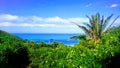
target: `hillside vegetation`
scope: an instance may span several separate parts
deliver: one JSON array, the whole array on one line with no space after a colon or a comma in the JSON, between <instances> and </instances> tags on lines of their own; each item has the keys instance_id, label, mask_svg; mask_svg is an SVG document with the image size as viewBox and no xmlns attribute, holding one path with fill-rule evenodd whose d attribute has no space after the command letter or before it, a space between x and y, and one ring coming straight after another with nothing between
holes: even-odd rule
<instances>
[{"instance_id":1,"label":"hillside vegetation","mask_svg":"<svg viewBox=\"0 0 120 68\"><path fill-rule=\"evenodd\" d=\"M0 30L0 68L24 68L29 65L30 62L29 59L28 51L27 46L26 48L23 44L25 41L18 37L13 35L14 34L10 34L4 31Z\"/></svg>"},{"instance_id":2,"label":"hillside vegetation","mask_svg":"<svg viewBox=\"0 0 120 68\"><path fill-rule=\"evenodd\" d=\"M0 43L3 44L4 43L15 44L11 42L13 42L17 43L18 42L24 42L24 40L18 37L13 35L13 34L8 33L4 31L0 30Z\"/></svg>"},{"instance_id":3,"label":"hillside vegetation","mask_svg":"<svg viewBox=\"0 0 120 68\"><path fill-rule=\"evenodd\" d=\"M115 27L109 32L103 35L101 39L98 43L95 43L89 39L81 39L79 43L74 45L75 46L65 46L65 45L61 43L55 42L52 44L48 44L44 42L41 42L38 44L33 41L28 41L26 42L17 37L10 34L6 32L2 31L0 31L0 68L25 68L28 66L30 66L32 68L119 68L120 62L120 26L119 27Z\"/></svg>"}]
</instances>

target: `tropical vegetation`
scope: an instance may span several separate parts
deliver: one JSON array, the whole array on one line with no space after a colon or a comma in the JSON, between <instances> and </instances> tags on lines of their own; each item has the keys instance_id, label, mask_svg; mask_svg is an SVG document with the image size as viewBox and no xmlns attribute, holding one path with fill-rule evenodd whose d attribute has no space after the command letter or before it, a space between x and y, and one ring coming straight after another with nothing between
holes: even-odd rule
<instances>
[{"instance_id":1,"label":"tropical vegetation","mask_svg":"<svg viewBox=\"0 0 120 68\"><path fill-rule=\"evenodd\" d=\"M37 43L34 41L27 41L15 36L4 31L0 30L0 68L25 68L29 67L34 68L119 68L120 62L120 26L116 27L114 27L108 32L104 34L100 38L99 42L97 43L92 42L91 40L86 38L86 36L82 35L78 36L78 38L82 38L84 39L80 39L79 43L78 43L73 46L66 46L65 44L57 42L53 42L52 44L45 43L43 40L43 42ZM99 14L98 14L93 17L93 18L97 18L95 16L99 16ZM72 37L77 39L76 36ZM112 16L111 14L110 18ZM95 35L96 36L100 34ZM102 32L103 33L106 31ZM81 25L80 27L82 27Z\"/></svg>"}]
</instances>

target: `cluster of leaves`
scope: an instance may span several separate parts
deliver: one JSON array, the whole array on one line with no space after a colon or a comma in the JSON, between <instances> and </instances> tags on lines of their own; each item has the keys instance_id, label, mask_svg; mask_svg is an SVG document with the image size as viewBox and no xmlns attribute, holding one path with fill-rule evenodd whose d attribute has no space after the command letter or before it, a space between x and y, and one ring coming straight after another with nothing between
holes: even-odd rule
<instances>
[{"instance_id":1,"label":"cluster of leaves","mask_svg":"<svg viewBox=\"0 0 120 68\"><path fill-rule=\"evenodd\" d=\"M76 44L73 46L67 46L61 43L55 42L51 44L48 44L44 42L36 43L33 41L31 41L23 42L19 44L16 42L12 42L12 44L6 43L5 42L0 44L0 66L6 66L4 65L9 64L8 66L12 65L18 62L23 62L25 64L29 62L29 57L31 61L32 61L30 65L31 68L107 68L111 67L114 68L119 67L120 63L120 31L120 27L116 27L112 29L110 33L105 34L98 43L93 43L95 42L88 39L83 39L79 42L81 43ZM15 59L21 59L17 61L12 61ZM12 56L13 58L10 58L11 56L12 55L14 55L14 57ZM24 60L26 61L19 61L21 60L25 59ZM19 58L15 58L18 56L19 56ZM20 65L19 63L18 65Z\"/></svg>"},{"instance_id":2,"label":"cluster of leaves","mask_svg":"<svg viewBox=\"0 0 120 68\"><path fill-rule=\"evenodd\" d=\"M81 40L85 40L87 36L83 34L80 35L76 36L69 37L71 38L69 39L76 39Z\"/></svg>"},{"instance_id":3,"label":"cluster of leaves","mask_svg":"<svg viewBox=\"0 0 120 68\"><path fill-rule=\"evenodd\" d=\"M41 42L38 44L32 41L30 42L28 42L24 44L24 45L28 47L30 53L29 54L31 61L32 59L31 68L50 68L48 67L52 68L57 67L62 67L63 66L64 68L65 64L64 66L65 61L64 61L66 57L66 55L67 55L69 51L69 47L64 45L64 44L56 42L51 43L53 44L48 44L44 42Z\"/></svg>"}]
</instances>

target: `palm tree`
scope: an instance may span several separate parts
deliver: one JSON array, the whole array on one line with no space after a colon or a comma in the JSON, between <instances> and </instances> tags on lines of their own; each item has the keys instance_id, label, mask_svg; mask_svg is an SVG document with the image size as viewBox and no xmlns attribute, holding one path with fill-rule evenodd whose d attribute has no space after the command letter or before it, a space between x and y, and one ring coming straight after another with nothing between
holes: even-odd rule
<instances>
[{"instance_id":1,"label":"palm tree","mask_svg":"<svg viewBox=\"0 0 120 68\"><path fill-rule=\"evenodd\" d=\"M101 39L102 35L105 33L110 31L111 27L116 20L117 20L119 16L114 19L111 23L109 22L111 18L113 15L114 14L112 14L105 19L103 15L102 18L99 13L94 14L96 15L91 15L91 17L89 16L86 17L89 19L89 23L82 23L85 25L80 25L74 22L71 23L73 23L83 30L90 38L91 39L96 42L97 40Z\"/></svg>"}]
</instances>

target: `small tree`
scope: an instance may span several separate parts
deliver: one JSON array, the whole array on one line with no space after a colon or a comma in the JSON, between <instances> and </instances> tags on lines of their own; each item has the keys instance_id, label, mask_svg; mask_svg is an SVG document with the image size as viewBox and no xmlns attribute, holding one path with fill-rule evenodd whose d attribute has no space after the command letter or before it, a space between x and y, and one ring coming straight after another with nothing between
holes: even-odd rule
<instances>
[{"instance_id":1,"label":"small tree","mask_svg":"<svg viewBox=\"0 0 120 68\"><path fill-rule=\"evenodd\" d=\"M102 35L105 33L110 31L111 27L116 20L117 20L119 16L116 17L111 23L109 22L111 18L113 15L114 14L112 14L105 19L103 15L102 18L98 12L97 14L93 15L90 16L92 17L88 16L86 17L89 19L89 23L84 23L83 22L84 26L78 24L74 22L71 23L73 23L83 30L90 38L91 39L95 42L99 40L100 38L101 40Z\"/></svg>"}]
</instances>

